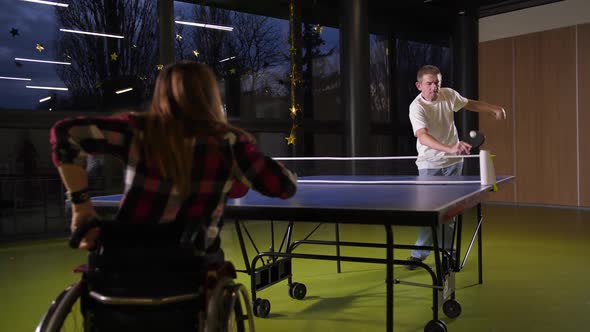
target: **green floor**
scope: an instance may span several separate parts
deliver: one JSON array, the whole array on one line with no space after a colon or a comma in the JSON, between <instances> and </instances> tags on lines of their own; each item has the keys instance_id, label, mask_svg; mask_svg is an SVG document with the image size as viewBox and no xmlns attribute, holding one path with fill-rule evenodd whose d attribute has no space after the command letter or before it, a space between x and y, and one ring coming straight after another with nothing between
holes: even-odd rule
<instances>
[{"instance_id":1,"label":"green floor","mask_svg":"<svg viewBox=\"0 0 590 332\"><path fill-rule=\"evenodd\" d=\"M484 285L477 285L476 256L472 255L463 271L457 275L457 298L463 309L461 316L453 321L445 318L450 332L523 331L586 331L590 329L590 212L567 209L501 206L485 206L484 211ZM343 273L335 274L335 262L296 260L294 264L294 280L306 284L308 291L306 298L300 301L288 297L286 281L260 292L258 296L271 300L271 315L265 319L255 319L258 331L383 331L385 327L385 300L384 267L379 265L352 263L345 263ZM67 284L77 279L70 269L83 262L84 253L67 249L64 240L56 240L23 244L0 246L0 331L32 331L52 298ZM395 289L395 331L421 331L430 317L431 290L396 284ZM383 238L382 226L348 226L341 227L342 240L380 242ZM232 225L227 225L223 232L223 243L227 256L239 268L243 268L243 261L238 250L237 239ZM252 235L259 244L259 249L267 250L271 243L267 238L269 227L267 223L257 222L249 224ZM399 266L394 268L395 277L412 282L426 282L428 275L422 271L407 271ZM400 228L395 231L396 243L413 242L416 232L413 228ZM383 257L382 249L347 249L343 250L343 255L364 255L368 257ZM323 225L314 236L315 239L333 239L333 226ZM302 252L332 253L335 249L326 247L302 247ZM299 238L310 229L308 225L298 225L294 237ZM249 279L241 273L238 280L249 287ZM409 253L399 250L394 254L401 259L407 257ZM465 229L470 231L474 225L466 223ZM275 224L277 230L283 230L282 224Z\"/></svg>"}]
</instances>

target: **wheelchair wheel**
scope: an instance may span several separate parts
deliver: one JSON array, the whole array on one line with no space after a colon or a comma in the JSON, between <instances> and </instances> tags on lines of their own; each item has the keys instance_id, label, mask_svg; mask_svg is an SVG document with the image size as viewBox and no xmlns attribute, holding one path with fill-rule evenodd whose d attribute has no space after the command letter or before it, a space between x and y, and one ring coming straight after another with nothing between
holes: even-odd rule
<instances>
[{"instance_id":1,"label":"wheelchair wheel","mask_svg":"<svg viewBox=\"0 0 590 332\"><path fill-rule=\"evenodd\" d=\"M234 283L231 279L221 279L213 291L207 305L207 312L205 332L235 332L254 331L254 316L247 291L243 285Z\"/></svg>"},{"instance_id":2,"label":"wheelchair wheel","mask_svg":"<svg viewBox=\"0 0 590 332\"><path fill-rule=\"evenodd\" d=\"M78 282L70 286L60 293L54 300L36 328L35 332L47 332L70 331L84 331L84 320L80 306L80 299L85 290L85 284L81 281Z\"/></svg>"}]
</instances>

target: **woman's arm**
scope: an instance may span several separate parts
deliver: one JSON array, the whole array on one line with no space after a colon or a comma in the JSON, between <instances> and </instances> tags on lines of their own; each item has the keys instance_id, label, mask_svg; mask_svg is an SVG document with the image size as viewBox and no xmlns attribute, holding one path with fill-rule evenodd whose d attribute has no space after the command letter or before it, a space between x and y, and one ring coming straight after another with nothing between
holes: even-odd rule
<instances>
[{"instance_id":1,"label":"woman's arm","mask_svg":"<svg viewBox=\"0 0 590 332\"><path fill-rule=\"evenodd\" d=\"M72 207L72 218L70 227L72 232L82 223L97 216L96 212L88 195L88 184L87 173L84 166L86 154L109 154L125 159L125 134L128 130L128 118L124 115L112 117L81 117L62 120L58 122L50 129L50 142L52 146L52 160L58 170L63 183L67 191ZM92 248L98 233L98 229L92 229L80 243L80 248Z\"/></svg>"},{"instance_id":2,"label":"woman's arm","mask_svg":"<svg viewBox=\"0 0 590 332\"><path fill-rule=\"evenodd\" d=\"M234 154L237 166L233 174L237 180L267 196L283 198L284 199L291 197L295 194L297 185L296 180L296 175L280 163L267 156L264 155L258 151L255 144L251 142L243 135L240 135L234 145Z\"/></svg>"}]
</instances>

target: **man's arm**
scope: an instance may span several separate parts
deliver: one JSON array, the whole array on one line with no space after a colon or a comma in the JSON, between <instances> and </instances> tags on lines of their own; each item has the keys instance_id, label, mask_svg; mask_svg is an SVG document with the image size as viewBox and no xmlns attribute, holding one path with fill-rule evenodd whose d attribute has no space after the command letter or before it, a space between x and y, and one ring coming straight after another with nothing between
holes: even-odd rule
<instances>
[{"instance_id":1,"label":"man's arm","mask_svg":"<svg viewBox=\"0 0 590 332\"><path fill-rule=\"evenodd\" d=\"M504 109L500 106L481 101L468 99L468 103L463 107L470 111L478 112L483 113L491 113L495 115L496 120L502 120L506 119L506 113Z\"/></svg>"},{"instance_id":2,"label":"man's arm","mask_svg":"<svg viewBox=\"0 0 590 332\"><path fill-rule=\"evenodd\" d=\"M416 131L416 136L420 142L422 144L434 149L451 154L470 154L471 145L467 143L460 141L456 144L452 146L449 146L441 143L435 138L429 134L427 128L422 128Z\"/></svg>"}]
</instances>

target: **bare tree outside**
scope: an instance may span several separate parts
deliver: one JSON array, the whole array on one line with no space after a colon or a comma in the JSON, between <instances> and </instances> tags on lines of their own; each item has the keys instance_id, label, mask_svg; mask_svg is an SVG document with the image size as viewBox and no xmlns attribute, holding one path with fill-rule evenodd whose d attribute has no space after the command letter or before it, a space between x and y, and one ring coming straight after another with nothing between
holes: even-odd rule
<instances>
[{"instance_id":1,"label":"bare tree outside","mask_svg":"<svg viewBox=\"0 0 590 332\"><path fill-rule=\"evenodd\" d=\"M384 36L371 35L370 42L370 59L369 68L370 84L369 88L370 94L371 110L372 120L384 121L388 121L389 119L388 81L387 72L387 56Z\"/></svg>"},{"instance_id":2,"label":"bare tree outside","mask_svg":"<svg viewBox=\"0 0 590 332\"><path fill-rule=\"evenodd\" d=\"M274 24L271 18L241 13L234 13L233 18L233 23L235 27L232 43L232 48L236 53L236 57L233 64L238 73L247 74L249 79L248 85L245 90L254 92L258 90L264 90L263 86L258 85L260 76L264 75L267 68L273 67L284 62L282 50L286 44L286 41L278 26Z\"/></svg>"},{"instance_id":3,"label":"bare tree outside","mask_svg":"<svg viewBox=\"0 0 590 332\"><path fill-rule=\"evenodd\" d=\"M182 47L177 49L177 53L180 53L181 58L193 60L208 64L219 78L225 75L224 64L219 61L231 56L232 50L230 49L232 36L235 32L197 27L192 28L186 27L183 33L178 33L183 36L182 42L178 42ZM232 26L231 12L227 10L212 7L200 6L196 5L187 20L204 23L217 24L227 26ZM177 29L182 29L182 25L177 25Z\"/></svg>"},{"instance_id":4,"label":"bare tree outside","mask_svg":"<svg viewBox=\"0 0 590 332\"><path fill-rule=\"evenodd\" d=\"M236 75L242 77L242 82L247 85L242 90L264 92L265 80L259 77L265 75L265 69L284 62L281 51L286 42L281 31L272 18L237 12L211 7L195 5L191 12L182 18L190 21L234 27L232 32L198 27L191 29L177 27L177 32L183 37L181 42L177 42L177 57L192 59L209 65L219 77L225 77L229 75ZM198 57L193 53L198 51Z\"/></svg>"},{"instance_id":5,"label":"bare tree outside","mask_svg":"<svg viewBox=\"0 0 590 332\"><path fill-rule=\"evenodd\" d=\"M125 98L145 99L149 96L157 71L157 19L156 2L149 0L78 0L72 2L66 10L57 10L57 21L65 28L76 30L123 35L124 39L119 39L69 33L63 33L57 44L57 53L70 62L72 66L63 66L58 69L58 75L69 89L72 96L69 107L76 109L92 109L98 106L112 106L116 98L113 91L127 87L133 87L134 91Z\"/></svg>"}]
</instances>

